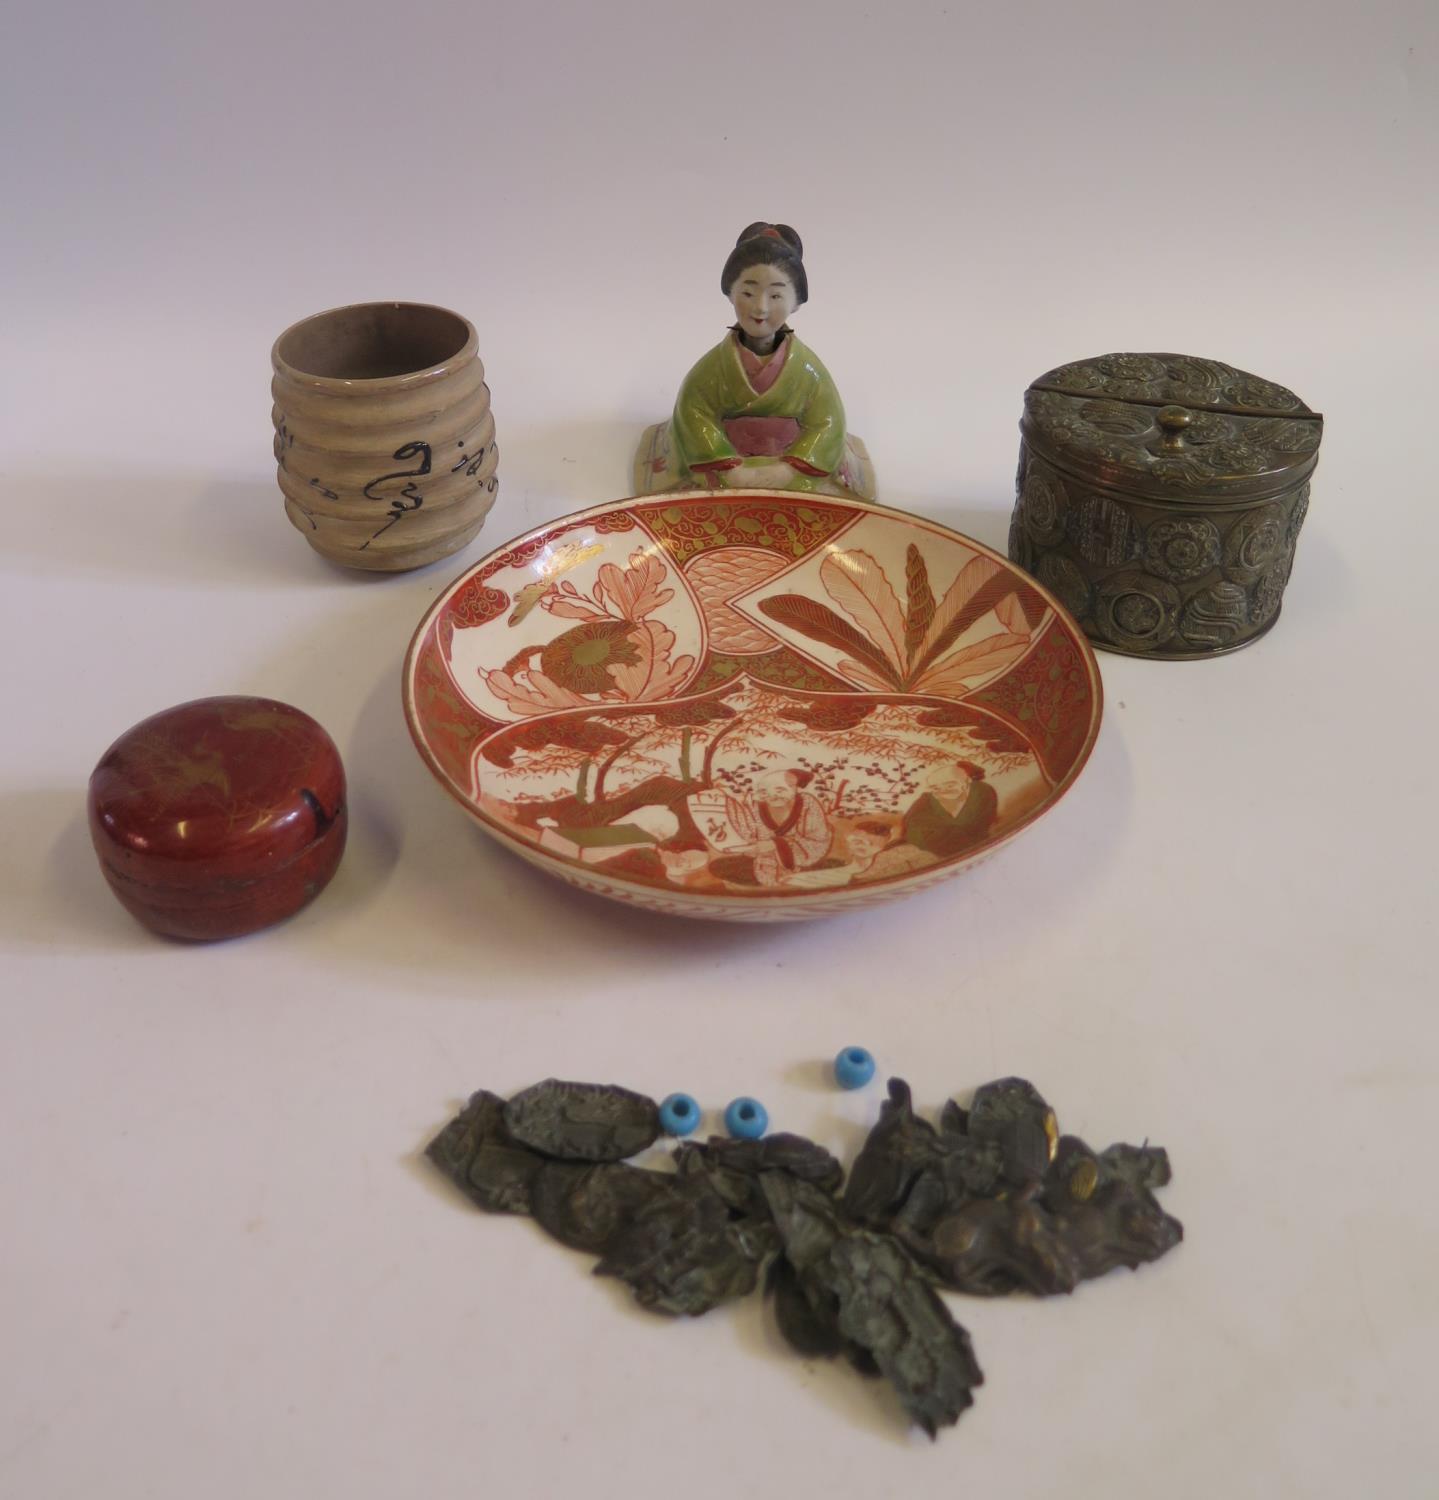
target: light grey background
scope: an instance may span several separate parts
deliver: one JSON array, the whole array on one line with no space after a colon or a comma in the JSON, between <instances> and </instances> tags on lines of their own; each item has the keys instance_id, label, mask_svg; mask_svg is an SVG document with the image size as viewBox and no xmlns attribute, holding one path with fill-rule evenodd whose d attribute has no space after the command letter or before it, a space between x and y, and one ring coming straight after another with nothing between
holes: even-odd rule
<instances>
[{"instance_id":1,"label":"light grey background","mask_svg":"<svg viewBox=\"0 0 1439 1500\"><path fill-rule=\"evenodd\" d=\"M1434 467L1439 31L1433 4L1066 5L266 4L13 6L5 16L4 546L4 745L0 803L0 1494L20 1500L517 1494L1281 1497L1434 1493L1434 1091ZM1004 545L1023 386L1054 363L1119 348L1175 350L1221 358L1292 386L1328 419L1312 506L1279 628L1250 652L1193 666L1103 657L1107 720L1091 766L1059 810L971 877L893 907L801 929L740 931L653 920L572 894L488 845L429 781L401 723L397 670L412 625L460 568L539 520L626 492L632 443L727 322L717 274L735 233L754 217L785 218L805 235L812 298L795 323L828 364L879 467L881 497ZM1001 1072L1030 1074L1094 1144L1148 1135L1170 1147L1187 1243L1165 1263L1052 1302L955 1302L989 1378L973 1410L933 1448L852 1374L789 1357L757 1303L678 1326L643 1315L530 1226L469 1213L414 1158L469 1088L511 1091L549 1073L768 1102L774 1121L852 1153L878 1103L825 1087L818 1059L863 1042L930 1107ZM451 304L477 324L499 426L501 498L465 556L390 580L341 574L286 525L269 455L268 344L285 325L322 307L383 296ZM331 891L283 929L203 951L150 940L103 890L82 824L85 777L118 732L166 704L219 692L265 692L315 713L344 751L353 788L353 843Z\"/></svg>"}]
</instances>

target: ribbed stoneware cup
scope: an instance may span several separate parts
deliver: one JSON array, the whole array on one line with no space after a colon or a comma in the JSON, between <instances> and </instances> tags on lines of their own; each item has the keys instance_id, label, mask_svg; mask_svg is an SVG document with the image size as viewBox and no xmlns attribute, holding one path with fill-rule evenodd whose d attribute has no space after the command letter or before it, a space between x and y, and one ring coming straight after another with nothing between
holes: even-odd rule
<instances>
[{"instance_id":1,"label":"ribbed stoneware cup","mask_svg":"<svg viewBox=\"0 0 1439 1500\"><path fill-rule=\"evenodd\" d=\"M438 560L463 548L480 530L498 489L494 424L474 327L462 316L434 305L390 302L347 306L311 316L283 332L272 349L275 452L287 516L313 548L336 563L373 571L403 571Z\"/></svg>"}]
</instances>

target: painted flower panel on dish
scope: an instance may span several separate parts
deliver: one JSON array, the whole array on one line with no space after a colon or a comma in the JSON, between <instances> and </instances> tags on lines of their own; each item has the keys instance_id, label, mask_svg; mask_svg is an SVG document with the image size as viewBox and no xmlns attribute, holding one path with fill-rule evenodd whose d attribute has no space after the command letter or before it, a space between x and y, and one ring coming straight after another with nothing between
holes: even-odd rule
<instances>
[{"instance_id":1,"label":"painted flower panel on dish","mask_svg":"<svg viewBox=\"0 0 1439 1500\"><path fill-rule=\"evenodd\" d=\"M513 598L514 606L506 618L495 617L473 630L457 629L451 635L448 665L462 692L482 713L501 719L526 718L601 702L655 702L679 692L695 673L703 643L703 627L697 604L662 547L652 542L633 546L617 558L603 543L580 534L546 549L528 563L498 572L490 582Z\"/></svg>"}]
</instances>

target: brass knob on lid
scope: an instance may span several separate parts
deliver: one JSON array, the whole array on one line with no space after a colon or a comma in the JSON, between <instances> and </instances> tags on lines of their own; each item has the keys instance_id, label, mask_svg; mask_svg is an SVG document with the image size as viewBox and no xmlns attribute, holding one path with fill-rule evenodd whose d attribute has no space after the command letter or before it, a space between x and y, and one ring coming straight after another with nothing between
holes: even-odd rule
<instances>
[{"instance_id":1,"label":"brass knob on lid","mask_svg":"<svg viewBox=\"0 0 1439 1500\"><path fill-rule=\"evenodd\" d=\"M1157 420L1163 432L1162 446L1167 450L1178 450L1185 448L1184 431L1192 422L1193 414L1189 409L1176 405L1166 405L1157 411Z\"/></svg>"}]
</instances>

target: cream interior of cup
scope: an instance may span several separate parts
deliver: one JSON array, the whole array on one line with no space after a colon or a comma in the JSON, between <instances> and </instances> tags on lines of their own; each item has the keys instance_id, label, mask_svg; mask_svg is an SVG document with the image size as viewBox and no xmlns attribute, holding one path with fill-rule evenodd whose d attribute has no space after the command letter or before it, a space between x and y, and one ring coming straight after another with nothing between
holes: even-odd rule
<instances>
[{"instance_id":1,"label":"cream interior of cup","mask_svg":"<svg viewBox=\"0 0 1439 1500\"><path fill-rule=\"evenodd\" d=\"M382 379L413 373L445 363L461 352L469 338L469 326L463 318L442 308L420 304L376 303L340 308L308 318L283 334L276 351L285 364L300 374L327 379L350 380Z\"/></svg>"}]
</instances>

